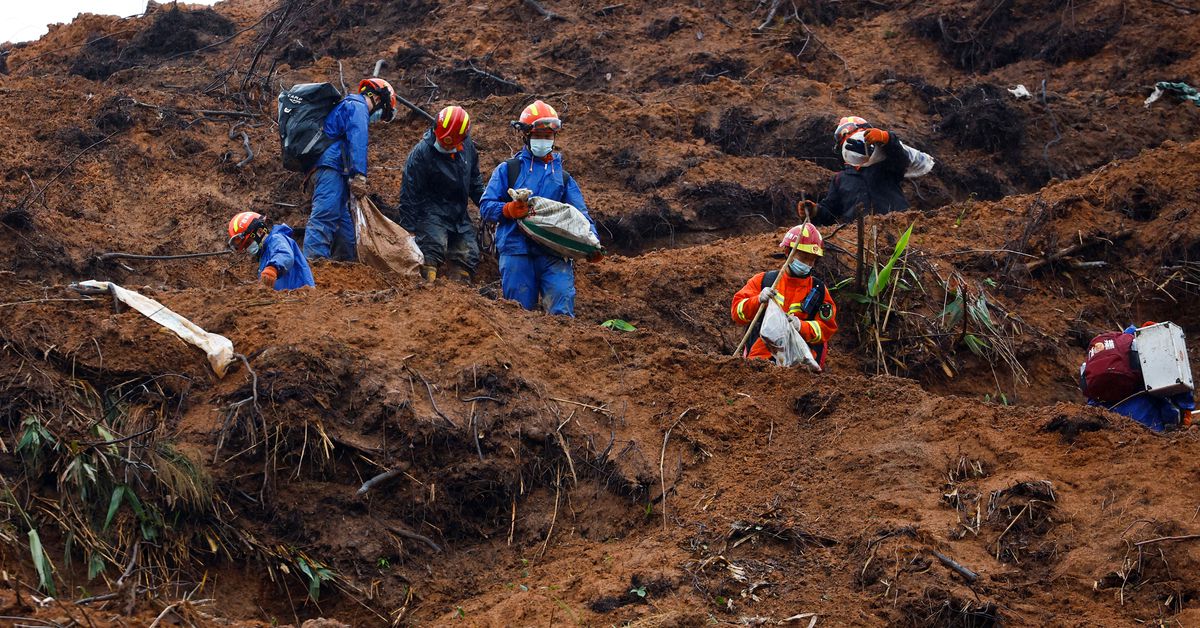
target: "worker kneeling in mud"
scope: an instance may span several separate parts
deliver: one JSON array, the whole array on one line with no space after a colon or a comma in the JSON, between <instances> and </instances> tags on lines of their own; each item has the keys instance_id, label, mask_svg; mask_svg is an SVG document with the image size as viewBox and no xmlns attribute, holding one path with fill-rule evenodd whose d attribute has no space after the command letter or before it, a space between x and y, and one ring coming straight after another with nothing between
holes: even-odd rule
<instances>
[{"instance_id":1,"label":"worker kneeling in mud","mask_svg":"<svg viewBox=\"0 0 1200 628\"><path fill-rule=\"evenodd\" d=\"M750 325L756 320L759 309L774 301L786 316L786 321L809 347L817 365L823 370L829 340L837 331L836 306L823 281L813 275L813 268L823 254L823 239L815 226L807 223L790 229L778 245L786 251L795 250L785 272L781 275L779 270L757 273L734 295L731 307L732 319L739 325ZM761 337L760 329L754 329L744 345L749 349L743 356L753 359L771 360L780 363L779 355L774 354Z\"/></svg>"},{"instance_id":2,"label":"worker kneeling in mud","mask_svg":"<svg viewBox=\"0 0 1200 628\"><path fill-rule=\"evenodd\" d=\"M845 223L855 219L860 209L864 215L888 213L907 209L909 205L901 189L903 180L919 177L929 173L934 165L933 157L904 145L895 134L872 126L865 119L855 116L848 116L841 119L835 133L835 151L843 159L844 169L836 174L831 181L828 192L819 204L807 200L803 204L817 224Z\"/></svg>"},{"instance_id":3,"label":"worker kneeling in mud","mask_svg":"<svg viewBox=\"0 0 1200 628\"><path fill-rule=\"evenodd\" d=\"M1192 414L1195 409L1194 387L1181 328L1171 323L1156 324L1148 321L1139 329L1131 325L1121 332L1110 332L1098 335L1090 343L1087 357L1081 366L1079 383L1089 405L1103 407L1130 418L1156 432L1192 426Z\"/></svg>"},{"instance_id":4,"label":"worker kneeling in mud","mask_svg":"<svg viewBox=\"0 0 1200 628\"><path fill-rule=\"evenodd\" d=\"M303 252L291 236L292 230L287 224L279 224L272 227L266 217L254 212L243 212L233 216L228 225L229 247L238 252L247 252L259 261L259 285L277 290L290 290L315 286L313 275Z\"/></svg>"},{"instance_id":5,"label":"worker kneeling in mud","mask_svg":"<svg viewBox=\"0 0 1200 628\"><path fill-rule=\"evenodd\" d=\"M433 282L442 263L447 261L449 268L448 276L454 280L469 282L478 266L480 256L476 229L468 212L468 200L478 206L485 187L479 169L477 149L469 135L471 122L466 110L458 106L448 106L441 110L432 125L410 152L406 162L400 199L401 225L414 234L425 260L421 270L423 278Z\"/></svg>"}]
</instances>

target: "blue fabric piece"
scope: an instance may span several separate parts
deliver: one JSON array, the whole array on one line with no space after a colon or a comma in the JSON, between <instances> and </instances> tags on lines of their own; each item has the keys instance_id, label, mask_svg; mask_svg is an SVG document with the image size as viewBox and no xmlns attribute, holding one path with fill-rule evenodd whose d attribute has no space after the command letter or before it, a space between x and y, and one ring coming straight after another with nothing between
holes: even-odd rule
<instances>
[{"instance_id":1,"label":"blue fabric piece","mask_svg":"<svg viewBox=\"0 0 1200 628\"><path fill-rule=\"evenodd\" d=\"M335 140L322 155L316 167L332 169L348 177L367 173L367 156L369 112L369 106L365 98L358 94L349 94L340 101L326 117L323 130L326 136Z\"/></svg>"},{"instance_id":2,"label":"blue fabric piece","mask_svg":"<svg viewBox=\"0 0 1200 628\"><path fill-rule=\"evenodd\" d=\"M349 206L349 190L348 179L332 169L319 167L313 175L314 183L311 214L306 225L303 252L310 259L335 257L334 250L340 254L336 257L353 261L357 259L355 245L356 241L354 227Z\"/></svg>"},{"instance_id":3,"label":"blue fabric piece","mask_svg":"<svg viewBox=\"0 0 1200 628\"><path fill-rule=\"evenodd\" d=\"M547 249L530 240L514 221L503 216L503 207L509 200L507 162L502 161L493 172L479 204L482 221L498 223L495 239L498 253L502 255L555 255ZM563 186L563 167L561 154L555 153L549 164L533 157L526 147L516 155L522 167L513 189L528 188L536 196L572 205L588 218L593 232L598 236L594 222L588 212L581 190L573 178L568 175L567 186Z\"/></svg>"},{"instance_id":4,"label":"blue fabric piece","mask_svg":"<svg viewBox=\"0 0 1200 628\"><path fill-rule=\"evenodd\" d=\"M1179 424L1181 410L1195 410L1195 402L1190 392L1185 392L1166 398L1142 393L1117 404L1111 405L1089 399L1088 405L1105 407L1117 413L1132 419L1154 431L1159 432Z\"/></svg>"},{"instance_id":5,"label":"blue fabric piece","mask_svg":"<svg viewBox=\"0 0 1200 628\"><path fill-rule=\"evenodd\" d=\"M291 290L308 286L315 286L314 278L303 252L292 237L292 230L287 224L278 224L273 227L262 243L263 249L260 257L259 274L268 266L274 266L278 274L274 287L276 291Z\"/></svg>"},{"instance_id":6,"label":"blue fabric piece","mask_svg":"<svg viewBox=\"0 0 1200 628\"><path fill-rule=\"evenodd\" d=\"M533 310L537 307L540 294L544 302L548 314L574 317L575 286L573 264L565 258L546 255L501 254L499 260L503 298L518 301L525 310Z\"/></svg>"}]
</instances>

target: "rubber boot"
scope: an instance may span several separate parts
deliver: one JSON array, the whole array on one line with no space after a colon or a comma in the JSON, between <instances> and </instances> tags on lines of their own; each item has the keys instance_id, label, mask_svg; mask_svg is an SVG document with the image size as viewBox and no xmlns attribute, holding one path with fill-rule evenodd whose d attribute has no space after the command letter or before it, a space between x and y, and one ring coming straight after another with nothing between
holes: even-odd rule
<instances>
[{"instance_id":1,"label":"rubber boot","mask_svg":"<svg viewBox=\"0 0 1200 628\"><path fill-rule=\"evenodd\" d=\"M429 265L423 265L421 268L421 275L424 280L428 282L432 282L436 280L437 274L437 267Z\"/></svg>"},{"instance_id":2,"label":"rubber boot","mask_svg":"<svg viewBox=\"0 0 1200 628\"><path fill-rule=\"evenodd\" d=\"M454 281L466 284L471 283L472 278L471 274L468 270L457 264L451 264L446 275L450 279Z\"/></svg>"}]
</instances>

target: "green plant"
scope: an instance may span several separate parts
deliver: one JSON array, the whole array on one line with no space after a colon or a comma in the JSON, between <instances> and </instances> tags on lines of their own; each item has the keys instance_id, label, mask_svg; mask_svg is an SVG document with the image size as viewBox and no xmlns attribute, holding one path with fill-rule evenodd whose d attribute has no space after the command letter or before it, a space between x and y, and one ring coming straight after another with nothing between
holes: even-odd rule
<instances>
[{"instance_id":1,"label":"green plant","mask_svg":"<svg viewBox=\"0 0 1200 628\"><path fill-rule=\"evenodd\" d=\"M316 603L319 599L321 584L326 581L333 579L334 573L326 567L315 561L302 555L296 557L296 565L307 580L309 598Z\"/></svg>"},{"instance_id":2,"label":"green plant","mask_svg":"<svg viewBox=\"0 0 1200 628\"><path fill-rule=\"evenodd\" d=\"M939 316L944 329L958 332L958 341L965 345L972 353L992 363L999 361L1006 363L1018 381L1028 383L1026 371L1017 358L1012 342L1003 323L997 321L991 314L992 305L985 290L981 286L977 286L977 294L972 295L959 277L957 282L947 288L947 302Z\"/></svg>"},{"instance_id":3,"label":"green plant","mask_svg":"<svg viewBox=\"0 0 1200 628\"><path fill-rule=\"evenodd\" d=\"M968 197L964 202L954 225L954 229L958 227L962 224L963 219L971 208L974 202L976 196L976 192L971 192Z\"/></svg>"},{"instance_id":4,"label":"green plant","mask_svg":"<svg viewBox=\"0 0 1200 628\"><path fill-rule=\"evenodd\" d=\"M464 609L460 606L456 606L456 616L461 619L461 618L465 618L466 615Z\"/></svg>"},{"instance_id":5,"label":"green plant","mask_svg":"<svg viewBox=\"0 0 1200 628\"><path fill-rule=\"evenodd\" d=\"M16 451L29 466L35 468L39 466L44 449L57 449L57 441L37 416L29 415L22 422L23 431L17 443Z\"/></svg>"},{"instance_id":6,"label":"green plant","mask_svg":"<svg viewBox=\"0 0 1200 628\"><path fill-rule=\"evenodd\" d=\"M872 263L871 271L861 294L857 293L846 293L849 298L864 306L862 327L873 341L876 351L876 371L889 372L883 347L883 338L892 313L897 291L901 289L910 290L912 286L901 278L907 274L919 285L916 275L902 263L906 255L915 223L912 223L898 239L890 257L881 267L876 263ZM848 284L850 280L844 280L835 284L835 289L841 288ZM901 266L903 272L896 272L898 262ZM891 291L888 297L889 286Z\"/></svg>"},{"instance_id":7,"label":"green plant","mask_svg":"<svg viewBox=\"0 0 1200 628\"><path fill-rule=\"evenodd\" d=\"M377 561L376 565L380 569L389 569L391 565L389 560L385 557L380 557Z\"/></svg>"},{"instance_id":8,"label":"green plant","mask_svg":"<svg viewBox=\"0 0 1200 628\"><path fill-rule=\"evenodd\" d=\"M621 319L609 319L600 324L601 327L611 329L618 331L627 332L635 331L637 328L633 325Z\"/></svg>"},{"instance_id":9,"label":"green plant","mask_svg":"<svg viewBox=\"0 0 1200 628\"><path fill-rule=\"evenodd\" d=\"M630 589L629 593L635 595L636 595L640 598L645 598L647 594L645 585Z\"/></svg>"}]
</instances>

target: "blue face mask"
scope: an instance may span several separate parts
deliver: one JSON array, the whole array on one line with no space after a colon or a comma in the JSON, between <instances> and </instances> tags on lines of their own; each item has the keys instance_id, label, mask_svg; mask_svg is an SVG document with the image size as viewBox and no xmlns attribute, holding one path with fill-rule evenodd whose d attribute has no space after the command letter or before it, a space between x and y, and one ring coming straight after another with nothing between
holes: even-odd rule
<instances>
[{"instance_id":1,"label":"blue face mask","mask_svg":"<svg viewBox=\"0 0 1200 628\"><path fill-rule=\"evenodd\" d=\"M373 124L378 122L382 120L383 111L381 107L374 109L369 118L369 124Z\"/></svg>"},{"instance_id":2,"label":"blue face mask","mask_svg":"<svg viewBox=\"0 0 1200 628\"><path fill-rule=\"evenodd\" d=\"M804 263L799 260L793 259L789 264L788 269L790 274L797 277L807 277L812 271L812 267L809 265Z\"/></svg>"},{"instance_id":3,"label":"blue face mask","mask_svg":"<svg viewBox=\"0 0 1200 628\"><path fill-rule=\"evenodd\" d=\"M247 249L248 253L252 256L257 257L261 251L261 244L257 241L253 241L248 245Z\"/></svg>"}]
</instances>

